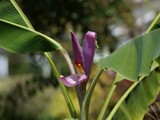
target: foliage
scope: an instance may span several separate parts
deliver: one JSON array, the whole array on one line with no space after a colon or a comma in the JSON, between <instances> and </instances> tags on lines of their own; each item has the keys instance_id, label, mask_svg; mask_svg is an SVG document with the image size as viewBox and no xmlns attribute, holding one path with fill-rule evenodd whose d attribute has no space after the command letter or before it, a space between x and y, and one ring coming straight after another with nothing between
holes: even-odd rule
<instances>
[{"instance_id":1,"label":"foliage","mask_svg":"<svg viewBox=\"0 0 160 120\"><path fill-rule=\"evenodd\" d=\"M159 92L160 88L159 86L160 84L159 77L158 79L156 74L155 76L155 72L152 72L150 75L143 80L139 82L139 84L131 91L127 97L123 102L113 118L113 120L142 120L144 116L144 115L148 109L148 105L150 105L153 101ZM150 84L150 81L152 81L152 84ZM144 97L139 97L142 96Z\"/></svg>"},{"instance_id":2,"label":"foliage","mask_svg":"<svg viewBox=\"0 0 160 120\"><path fill-rule=\"evenodd\" d=\"M98 117L98 120L107 119L107 120L116 119L129 119L138 120L142 119L148 107L156 98L160 88L159 85L159 68L157 72L155 69L159 67L159 62L157 58L159 58L160 52L159 45L160 47L159 36L160 31L159 27L159 23L160 15L158 15L145 34L131 41L120 48L109 56L104 58L100 61L100 67L96 73L87 90L83 88L83 83L75 86L75 88L80 107L80 114L79 119L86 120L88 119L89 112L90 102L92 96L96 85L101 75L106 68L111 68L117 72L117 75L112 84L111 89L108 94L105 100L104 104ZM58 81L63 94L67 104L70 114L73 119L77 119L78 117L74 106L65 86L59 80L61 76L53 60L51 54L47 51L59 51L64 57L72 74L75 74L74 67L71 62L70 58L65 50L58 42L47 36L35 30L34 29L14 0L2 0L0 3L1 8L0 17L0 39L0 46L5 49L11 52L22 53L35 53L40 52L44 53L50 64L52 68L54 74ZM134 83L130 86L117 102L116 104L107 117L105 113L109 103L112 95L117 85L122 79L126 79L133 80ZM85 24L85 19L90 20L87 15L83 17ZM119 4L123 1L111 1L111 3L114 2ZM71 18L75 19L76 15L74 14ZM94 10L94 6L91 6L91 11ZM91 48L88 49L87 53L90 53ZM104 13L108 15L110 13ZM87 43L86 47L90 43ZM76 74L78 77L79 74ZM85 39L89 39L89 37ZM86 74L80 72L82 74Z\"/></svg>"},{"instance_id":3,"label":"foliage","mask_svg":"<svg viewBox=\"0 0 160 120\"><path fill-rule=\"evenodd\" d=\"M145 76L149 74L150 72L150 68L153 60L159 57L160 52L159 48L160 44L160 41L158 37L159 35L160 30L158 29L157 29L145 35L145 34L139 37L138 37L131 41L127 44L120 48L109 56L103 59L101 59L100 63L102 67L111 68L121 74L125 79L132 80L138 80L138 77L141 76ZM148 49L148 47L149 45L150 49ZM123 56L123 57L120 56L124 55ZM119 59L116 59L117 58ZM115 64L116 63L118 64ZM128 65L130 66L127 66Z\"/></svg>"}]
</instances>

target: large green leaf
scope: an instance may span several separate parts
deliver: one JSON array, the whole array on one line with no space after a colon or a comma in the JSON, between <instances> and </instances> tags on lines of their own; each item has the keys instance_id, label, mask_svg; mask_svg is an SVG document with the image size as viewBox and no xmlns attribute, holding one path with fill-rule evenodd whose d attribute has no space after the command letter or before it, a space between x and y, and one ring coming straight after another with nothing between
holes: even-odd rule
<instances>
[{"instance_id":1,"label":"large green leaf","mask_svg":"<svg viewBox=\"0 0 160 120\"><path fill-rule=\"evenodd\" d=\"M117 75L121 74L122 78L126 78L132 80L138 80L133 83L133 84L125 93L120 99L114 107L109 115L106 120L111 120L114 115L114 120L142 120L145 113L148 109L148 106L155 100L158 93L160 89L159 84L160 86L160 80L159 82L160 77L157 78L154 72L150 73L152 71L159 66L159 59L160 49L159 45L160 40L158 40L160 17L160 13L153 22L147 31L145 35L139 37L128 43L111 55L111 57L109 58L102 59L101 63L101 67L108 67L108 62L106 65L107 60L112 63L111 68L120 73ZM117 66L120 67L121 65L121 69L114 67L118 64L121 64ZM149 74L150 74L148 77L144 77ZM118 82L120 81L115 81Z\"/></svg>"},{"instance_id":2,"label":"large green leaf","mask_svg":"<svg viewBox=\"0 0 160 120\"><path fill-rule=\"evenodd\" d=\"M160 29L157 29L136 38L120 48L113 53L109 56L105 58L100 60L100 64L102 68L111 68L122 75L125 78L131 80L138 80L139 75L140 76L144 76L149 74L152 61L158 57L159 57L160 53L160 39L159 35L160 33Z\"/></svg>"},{"instance_id":3,"label":"large green leaf","mask_svg":"<svg viewBox=\"0 0 160 120\"><path fill-rule=\"evenodd\" d=\"M0 46L3 48L13 52L20 53L41 52L48 51L52 51L58 49L62 48L61 47L59 44L52 39L40 33L25 27L9 22L2 20L0 20Z\"/></svg>"},{"instance_id":4,"label":"large green leaf","mask_svg":"<svg viewBox=\"0 0 160 120\"><path fill-rule=\"evenodd\" d=\"M144 114L148 111L148 107L155 99L159 92L160 88L160 80L159 73L155 73L154 70L151 74L139 82L139 84L131 91L127 97L120 106L119 108L115 114L113 118L113 120L142 120L144 116ZM110 118L106 119L109 120Z\"/></svg>"},{"instance_id":5,"label":"large green leaf","mask_svg":"<svg viewBox=\"0 0 160 120\"><path fill-rule=\"evenodd\" d=\"M15 2L14 0L1 0L0 3L0 47L1 47L12 52L20 53L43 52L51 51L55 50L62 49L62 48L59 43L52 39L46 36L45 35L34 30L32 26L21 10Z\"/></svg>"},{"instance_id":6,"label":"large green leaf","mask_svg":"<svg viewBox=\"0 0 160 120\"><path fill-rule=\"evenodd\" d=\"M26 17L24 15L19 8L15 2L15 0L0 0L0 19L12 22L23 26L28 27L27 23L28 24L30 24ZM15 7L16 5L16 9Z\"/></svg>"}]
</instances>

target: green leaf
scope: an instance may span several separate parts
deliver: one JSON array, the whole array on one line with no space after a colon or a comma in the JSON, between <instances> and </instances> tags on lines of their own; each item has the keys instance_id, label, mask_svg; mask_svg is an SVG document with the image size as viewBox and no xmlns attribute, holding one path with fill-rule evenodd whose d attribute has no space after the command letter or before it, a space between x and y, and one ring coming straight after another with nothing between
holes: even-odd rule
<instances>
[{"instance_id":1,"label":"green leaf","mask_svg":"<svg viewBox=\"0 0 160 120\"><path fill-rule=\"evenodd\" d=\"M61 45L57 42L51 38L48 37L43 34L36 31L34 29L19 7L14 0L3 0L1 1L0 2L0 47L1 47L11 52L20 53L26 53L43 52L47 52L62 49Z\"/></svg>"},{"instance_id":2,"label":"green leaf","mask_svg":"<svg viewBox=\"0 0 160 120\"><path fill-rule=\"evenodd\" d=\"M157 29L136 38L120 48L113 53L109 56L100 60L100 66L103 68L110 68L114 70L120 74L125 78L129 80L138 80L138 77L141 76L145 76L149 74L150 72L150 68L153 60L160 56L160 40L159 36L160 32L160 29Z\"/></svg>"},{"instance_id":3,"label":"green leaf","mask_svg":"<svg viewBox=\"0 0 160 120\"><path fill-rule=\"evenodd\" d=\"M12 22L23 26L28 27L27 23L28 24L29 23L30 25L30 23L23 13L23 11L22 13L18 6L15 2L15 0L1 0L0 3L0 19ZM15 7L15 6L18 8L17 10Z\"/></svg>"},{"instance_id":4,"label":"green leaf","mask_svg":"<svg viewBox=\"0 0 160 120\"><path fill-rule=\"evenodd\" d=\"M1 47L9 51L17 53L31 53L38 52L51 51L59 49L61 49L61 46L57 42L50 38L40 33L25 27L6 21L0 19L0 47Z\"/></svg>"},{"instance_id":5,"label":"green leaf","mask_svg":"<svg viewBox=\"0 0 160 120\"><path fill-rule=\"evenodd\" d=\"M160 88L160 80L159 73L155 73L154 70L150 75L146 77L137 84L135 88L131 91L127 97L120 106L115 114L113 118L113 120L142 120L144 116L144 114L148 111L148 107L156 98L159 92ZM109 118L106 120L110 120L110 118Z\"/></svg>"}]
</instances>

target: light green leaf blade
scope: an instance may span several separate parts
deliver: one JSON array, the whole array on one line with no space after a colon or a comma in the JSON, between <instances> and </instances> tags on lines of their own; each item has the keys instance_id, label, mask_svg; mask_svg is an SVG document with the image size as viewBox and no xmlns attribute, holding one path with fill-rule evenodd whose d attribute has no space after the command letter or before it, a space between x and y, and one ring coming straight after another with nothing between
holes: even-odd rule
<instances>
[{"instance_id":1,"label":"light green leaf blade","mask_svg":"<svg viewBox=\"0 0 160 120\"><path fill-rule=\"evenodd\" d=\"M131 91L127 97L120 106L115 114L113 118L113 120L142 120L144 116L144 115L148 110L148 106L155 100L157 95L158 95L160 88L160 80L159 73L155 73L154 70L151 74L144 79L140 81L138 85Z\"/></svg>"},{"instance_id":2,"label":"light green leaf blade","mask_svg":"<svg viewBox=\"0 0 160 120\"><path fill-rule=\"evenodd\" d=\"M42 52L51 51L61 49L61 45L52 39L40 33L30 29L13 23L6 21L0 19L0 47L1 47L9 51L17 53L27 53Z\"/></svg>"},{"instance_id":3,"label":"light green leaf blade","mask_svg":"<svg viewBox=\"0 0 160 120\"><path fill-rule=\"evenodd\" d=\"M109 56L100 60L100 66L103 68L110 68L114 70L120 74L125 78L129 80L138 80L138 77L141 76L145 76L149 74L151 65L153 60L160 56L160 40L159 36L160 32L160 29L157 29L136 38L120 48L113 53Z\"/></svg>"}]
</instances>

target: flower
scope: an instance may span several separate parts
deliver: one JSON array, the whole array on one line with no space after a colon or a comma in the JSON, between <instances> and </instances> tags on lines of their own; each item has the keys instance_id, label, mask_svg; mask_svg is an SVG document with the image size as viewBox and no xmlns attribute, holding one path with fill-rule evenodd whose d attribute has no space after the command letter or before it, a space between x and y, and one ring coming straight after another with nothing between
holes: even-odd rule
<instances>
[{"instance_id":1,"label":"flower","mask_svg":"<svg viewBox=\"0 0 160 120\"><path fill-rule=\"evenodd\" d=\"M77 38L74 34L75 33L71 32L72 42L72 47L74 58L74 63L77 74L72 74L66 77L62 76L60 76L60 81L62 81L66 86L70 87L78 85L82 83L83 82L87 83L87 82L89 78L90 73L92 64L93 62L94 53L96 45L95 46L96 39L95 41L96 37L96 33L94 32L88 31L85 36L84 39L83 46L83 50L82 50Z\"/></svg>"}]
</instances>

